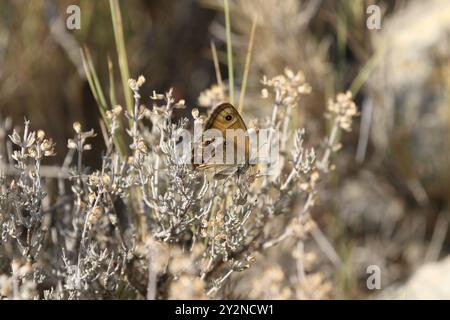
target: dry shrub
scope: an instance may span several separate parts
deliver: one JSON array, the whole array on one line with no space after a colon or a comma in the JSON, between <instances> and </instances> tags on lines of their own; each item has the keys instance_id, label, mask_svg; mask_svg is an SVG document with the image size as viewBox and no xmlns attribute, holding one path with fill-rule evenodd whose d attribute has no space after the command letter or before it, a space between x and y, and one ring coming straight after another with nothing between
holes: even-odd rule
<instances>
[{"instance_id":1,"label":"dry shrub","mask_svg":"<svg viewBox=\"0 0 450 320\"><path fill-rule=\"evenodd\" d=\"M128 81L136 102L131 113L117 106L107 111L103 135L106 147L100 169L87 168L83 162L84 155L95 147L89 142L96 135L92 130L86 132L78 122L73 124L74 136L66 143L69 150L61 168L45 167L40 163L45 157L53 155L53 144L43 131L32 131L27 120L23 134L13 131L5 149L14 153L2 155L3 176L0 203L2 242L0 253L4 298L88 299L146 298L151 299L232 297L237 295L234 275L251 268L256 259L264 260L266 250L290 240L294 245L290 259L297 267L288 274L275 264L262 271L267 289L252 285L242 298L323 298L329 296L331 287L325 274L310 269L311 255L305 245L313 237L327 254L337 255L311 216L311 210L322 192L321 184L333 168L331 156L339 150L338 135L341 130L349 131L357 111L350 93L338 94L336 100L329 100L326 115L332 125L329 136L323 139L323 144L314 149L307 146L305 129L292 129L290 113L311 90L301 72L295 73L287 69L283 75L263 79L263 97L273 101L272 116L253 121L255 128L281 128L279 138L281 163L273 175L260 177L252 170L230 176L224 180L216 180L208 174L180 161L176 156L177 137L188 124L188 118L172 123L174 108L185 108L185 103L174 99L172 91L152 95L149 107L141 103L140 89L145 83L144 77ZM130 141L126 157L120 155L115 138L120 126L125 126ZM45 196L52 177L57 180L58 194L54 203ZM152 122L151 131L142 122L146 117ZM203 121L203 117L193 110L194 121Z\"/></svg>"}]
</instances>

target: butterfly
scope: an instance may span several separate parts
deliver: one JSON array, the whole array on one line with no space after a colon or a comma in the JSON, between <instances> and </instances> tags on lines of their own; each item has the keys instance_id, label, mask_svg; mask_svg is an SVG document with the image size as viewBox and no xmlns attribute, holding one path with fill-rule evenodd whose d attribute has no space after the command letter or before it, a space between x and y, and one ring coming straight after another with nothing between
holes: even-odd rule
<instances>
[{"instance_id":1,"label":"butterfly","mask_svg":"<svg viewBox=\"0 0 450 320\"><path fill-rule=\"evenodd\" d=\"M239 113L233 105L229 103L222 103L215 108L207 120L203 129L203 140L199 149L197 148L198 152L197 159L202 158L200 163L193 162L194 169L207 170L212 170L214 174L214 179L223 179L234 174L240 175L247 171L250 166L249 147L249 138L247 134L247 126ZM208 133L214 133L209 136Z\"/></svg>"}]
</instances>

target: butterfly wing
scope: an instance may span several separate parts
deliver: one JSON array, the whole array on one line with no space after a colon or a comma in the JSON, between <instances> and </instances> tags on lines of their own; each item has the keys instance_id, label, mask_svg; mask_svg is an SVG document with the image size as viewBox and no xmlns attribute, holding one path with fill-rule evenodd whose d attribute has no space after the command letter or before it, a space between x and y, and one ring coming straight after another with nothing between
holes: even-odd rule
<instances>
[{"instance_id":1,"label":"butterfly wing","mask_svg":"<svg viewBox=\"0 0 450 320\"><path fill-rule=\"evenodd\" d=\"M235 172L238 163L237 155L244 155L246 163L249 159L249 140L246 134L243 139L240 139L235 136L227 137L227 130L233 130L237 135L241 133L245 134L247 130L245 123L237 110L229 103L223 103L216 107L209 117L204 127L205 131L211 129L215 129L221 132L224 142L222 147L223 149L223 164L218 165L209 161L210 159L203 157L203 161L201 165L193 166L202 169L207 169L212 168L220 171L221 172ZM234 146L234 164L226 164L226 147L230 145ZM215 141L206 141L207 145L208 144Z\"/></svg>"},{"instance_id":2,"label":"butterfly wing","mask_svg":"<svg viewBox=\"0 0 450 320\"><path fill-rule=\"evenodd\" d=\"M219 129L225 137L226 129L242 129L247 132L247 128L245 123L239 113L232 104L228 103L222 103L214 109L207 121L205 125L205 130L210 129Z\"/></svg>"},{"instance_id":3,"label":"butterfly wing","mask_svg":"<svg viewBox=\"0 0 450 320\"><path fill-rule=\"evenodd\" d=\"M245 155L245 161L248 161L249 140L247 135L245 135L244 139L239 140L236 136L227 137L227 130L232 130L237 134L241 133L245 134L247 131L246 125L239 113L231 103L222 103L215 109L209 118L205 126L205 130L211 129L215 129L221 132L225 142L223 147L223 151L224 158L226 154L225 150L226 146L230 144L234 146L235 164L237 164L237 160L236 155L240 153ZM225 157L224 162L225 164Z\"/></svg>"}]
</instances>

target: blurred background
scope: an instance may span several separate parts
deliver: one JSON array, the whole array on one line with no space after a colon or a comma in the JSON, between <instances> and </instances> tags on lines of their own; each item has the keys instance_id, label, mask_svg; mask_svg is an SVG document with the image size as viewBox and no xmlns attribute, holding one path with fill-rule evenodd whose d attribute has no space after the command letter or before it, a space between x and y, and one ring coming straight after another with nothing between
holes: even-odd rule
<instances>
[{"instance_id":1,"label":"blurred background","mask_svg":"<svg viewBox=\"0 0 450 320\"><path fill-rule=\"evenodd\" d=\"M338 252L340 262L335 265L322 256L315 267L331 277L333 298L422 297L450 298L450 236L448 230L450 219L450 0L419 1L245 0L230 0L230 10L236 88L240 88L253 18L257 21L245 103L245 118L263 117L271 108L260 97L260 79L265 75L272 77L283 72L285 67L303 70L314 91L298 109L300 126L305 126L311 136L322 137L327 128L323 116L327 101L340 91L352 90L362 115L352 133L343 137L344 147L336 161L336 170L313 216ZM66 153L66 141L72 134L72 122L77 121L99 133L100 113L83 70L80 48L84 46L89 49L102 86L107 90L109 83L108 58L113 63L113 81L120 87L118 59L109 3L105 0L92 1L88 0L5 0L0 2L0 118L10 118L13 126L20 126L25 116L31 120L33 128L42 128L55 140L57 155L50 164L60 164ZM223 2L218 0L133 0L120 2L127 57L131 76L145 75L147 81L142 91L144 97L173 88L176 99L185 99L189 109L177 117L188 116L190 108L199 106L198 96L217 81L211 50L211 42L217 47L220 72L226 79L227 65ZM382 290L369 290L366 285L368 265L380 266L382 278ZM81 8L81 30L66 29L67 7L74 4ZM366 24L370 14L365 10L375 3L381 10L381 29L370 30ZM103 146L100 134L86 162L93 167L98 166ZM282 252L274 253L282 266ZM278 296L263 296L255 293L255 298L273 298ZM122 103L124 97L118 92L117 100Z\"/></svg>"}]
</instances>

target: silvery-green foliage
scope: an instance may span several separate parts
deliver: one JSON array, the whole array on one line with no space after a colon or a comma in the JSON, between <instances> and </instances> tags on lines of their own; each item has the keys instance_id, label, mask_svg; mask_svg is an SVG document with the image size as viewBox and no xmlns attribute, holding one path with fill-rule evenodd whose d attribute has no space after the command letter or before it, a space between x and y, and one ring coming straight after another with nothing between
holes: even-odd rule
<instances>
[{"instance_id":1,"label":"silvery-green foliage","mask_svg":"<svg viewBox=\"0 0 450 320\"><path fill-rule=\"evenodd\" d=\"M103 135L106 145L100 168L87 168L83 163L83 155L95 148L88 142L96 134L91 130L84 131L79 123L73 124L74 136L67 142L68 152L61 167L43 167L41 162L53 153L53 144L43 131L32 131L27 120L21 135L16 129L9 135L9 141L3 140L1 164L0 222L1 230L0 263L14 266L11 276L17 285L2 295L26 298L38 296L45 299L164 298L186 298L183 287L190 285L190 298L216 297L227 282L233 287L232 276L251 267L257 255L289 238L298 242L296 255L299 277L307 277L303 261L303 244L312 229L318 230L309 213L319 191L317 184L329 170L330 155L337 150L336 135L339 129L349 130L355 111L350 94L338 96L338 102L330 102L328 116L332 120L333 128L320 157L313 148L305 147L306 130L302 129L290 130L290 114L302 101L302 96L311 91L302 74L286 70L285 74L264 81L263 97L274 99L273 116L268 119L260 119L259 128L280 130L280 165L271 176L260 176L256 167L220 180L214 179L208 172L196 169L179 158L178 142L184 131L192 124L189 119L174 120L174 110L185 108L184 100L176 101L171 90L164 94L155 93L141 105L140 87L146 82L143 77L128 82L136 101L132 109L124 112L119 105L107 111ZM117 137L124 126L127 137L126 153L121 152ZM52 178L57 184L57 191L50 199L46 185ZM35 285L30 293L22 294L28 282ZM201 101L214 101L206 96L213 91L205 91ZM195 110L194 122L203 120ZM148 119L151 127L143 125ZM0 275L6 269L0 266ZM0 138L6 134L2 128Z\"/></svg>"}]
</instances>

